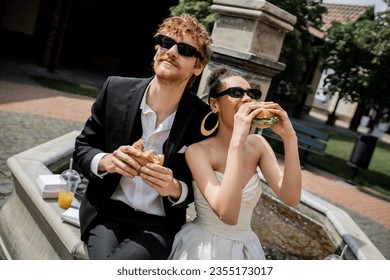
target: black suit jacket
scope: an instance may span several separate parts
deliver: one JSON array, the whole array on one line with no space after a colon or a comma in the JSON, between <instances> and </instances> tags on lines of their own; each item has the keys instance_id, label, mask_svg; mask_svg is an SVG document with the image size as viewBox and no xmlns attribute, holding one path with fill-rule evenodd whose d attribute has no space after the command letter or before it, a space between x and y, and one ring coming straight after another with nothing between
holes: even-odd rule
<instances>
[{"instance_id":1,"label":"black suit jacket","mask_svg":"<svg viewBox=\"0 0 390 280\"><path fill-rule=\"evenodd\" d=\"M130 145L142 137L141 115L140 104L146 89L152 78L144 79L137 78L109 77L92 107L91 115L87 121L82 132L76 139L74 157L75 162L85 176L90 180L80 208L80 217L81 239L85 241L88 233L102 207L115 191L121 178L120 174L107 174L103 179L96 176L90 171L90 162L97 153L104 152L111 153L122 145ZM185 203L174 207L167 197L163 197L163 202L167 218L173 231L177 232L185 221L187 204L193 201L192 177L185 160L184 153L177 153L184 147L204 139L204 137L200 132L200 126L203 118L210 110L209 106L195 95L186 90L180 101L170 134L163 147L163 152L165 156L164 165L172 170L175 178L186 183L189 189L189 194Z\"/></svg>"}]
</instances>

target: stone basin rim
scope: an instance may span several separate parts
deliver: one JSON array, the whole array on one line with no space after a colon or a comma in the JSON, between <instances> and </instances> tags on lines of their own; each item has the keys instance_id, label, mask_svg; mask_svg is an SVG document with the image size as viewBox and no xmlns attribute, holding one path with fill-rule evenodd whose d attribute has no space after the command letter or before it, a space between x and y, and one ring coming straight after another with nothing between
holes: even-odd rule
<instances>
[{"instance_id":1,"label":"stone basin rim","mask_svg":"<svg viewBox=\"0 0 390 280\"><path fill-rule=\"evenodd\" d=\"M51 172L47 166L51 166L65 157L71 155L74 147L74 139L79 135L80 131L74 131L32 148L11 157L6 161L12 172L15 179L22 181L23 184L34 184L38 174L50 174ZM384 260L386 259L349 215L345 211L326 201L307 191L302 190L301 203L305 204L310 207L322 213L327 217L358 260ZM67 244L63 244L69 249L71 255L76 254L75 258L79 258L80 254L85 257L84 247L80 246L80 242L75 236L69 237L75 229L66 231L66 236L60 238ZM4 240L0 243L1 249L7 255L13 255L5 249ZM34 166L33 170L26 172L19 167L30 166Z\"/></svg>"}]
</instances>

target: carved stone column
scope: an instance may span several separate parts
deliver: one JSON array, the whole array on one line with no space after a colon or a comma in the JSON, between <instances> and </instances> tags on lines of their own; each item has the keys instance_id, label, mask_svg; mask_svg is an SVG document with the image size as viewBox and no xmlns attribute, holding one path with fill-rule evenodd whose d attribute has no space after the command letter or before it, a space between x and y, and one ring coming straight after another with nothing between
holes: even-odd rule
<instances>
[{"instance_id":1,"label":"carved stone column","mask_svg":"<svg viewBox=\"0 0 390 280\"><path fill-rule=\"evenodd\" d=\"M284 70L285 64L278 62L280 53L286 33L293 30L293 25L296 21L296 17L277 7L265 1L259 0L214 0L211 8L217 15L212 34L213 40L212 48L213 52L210 62L204 71L198 89L198 95L202 96L208 92L206 81L211 69L220 64L225 64L232 68L249 81L252 87L260 87L263 93L262 99L265 99L273 76Z\"/></svg>"}]
</instances>

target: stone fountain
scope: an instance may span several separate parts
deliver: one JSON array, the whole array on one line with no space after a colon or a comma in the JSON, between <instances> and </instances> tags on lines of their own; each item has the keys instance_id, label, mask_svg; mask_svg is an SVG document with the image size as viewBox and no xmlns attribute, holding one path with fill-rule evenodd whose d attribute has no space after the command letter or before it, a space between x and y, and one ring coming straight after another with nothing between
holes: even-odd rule
<instances>
[{"instance_id":1,"label":"stone fountain","mask_svg":"<svg viewBox=\"0 0 390 280\"><path fill-rule=\"evenodd\" d=\"M74 131L11 157L6 161L14 178L14 190L0 210L0 257L7 259L88 259L84 245L80 238L79 228L61 220L61 214L65 211L57 206L57 199L43 199L38 189L36 180L39 175L59 174L67 167L74 148L74 141L80 131ZM264 183L264 192L255 210L252 220L252 227L262 242L267 258L272 259L322 259L329 254L339 253L346 243L349 248L346 254L346 259L372 259L376 260L385 259L379 251L346 212L323 200L303 190L301 202L294 208L283 205L273 194L269 187ZM189 217L194 215L192 206L188 211Z\"/></svg>"},{"instance_id":2,"label":"stone fountain","mask_svg":"<svg viewBox=\"0 0 390 280\"><path fill-rule=\"evenodd\" d=\"M13 192L0 211L0 258L11 259L88 259L84 245L80 238L79 228L61 221L62 209L58 207L56 199L43 199L37 189L36 179L39 175L60 173L68 164L74 148L74 139L80 133L75 131L16 155L8 159L7 163L13 175L15 186ZM309 193L303 191L301 203L295 209L285 206L273 196L271 191L265 185L264 192L253 216L253 228L263 244L268 259L323 259L326 255L340 251L346 243L349 247L346 257L350 259L385 259L382 255L351 218L344 211ZM212 7L217 15L213 31L213 53L209 64L204 71L197 94L203 96L206 91L205 80L212 67L222 63L227 64L249 81L253 87L260 87L265 97L273 76L285 69L285 65L278 61L285 34L293 29L296 17L266 1L258 0L214 0Z\"/></svg>"}]
</instances>

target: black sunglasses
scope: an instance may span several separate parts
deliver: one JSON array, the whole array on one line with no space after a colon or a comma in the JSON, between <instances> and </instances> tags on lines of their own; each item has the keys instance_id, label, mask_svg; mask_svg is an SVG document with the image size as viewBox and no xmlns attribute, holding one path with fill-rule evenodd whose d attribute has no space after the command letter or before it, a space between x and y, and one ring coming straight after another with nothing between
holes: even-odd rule
<instances>
[{"instance_id":1,"label":"black sunglasses","mask_svg":"<svg viewBox=\"0 0 390 280\"><path fill-rule=\"evenodd\" d=\"M247 89L244 89L240 87L231 87L219 93L214 94L211 96L209 97L217 98L226 95L226 94L234 98L241 98L243 97L245 93L251 98L257 100L261 98L262 92L258 89L251 88Z\"/></svg>"},{"instance_id":2,"label":"black sunglasses","mask_svg":"<svg viewBox=\"0 0 390 280\"><path fill-rule=\"evenodd\" d=\"M170 49L171 48L175 45L177 45L178 51L179 54L185 56L189 57L193 57L194 56L198 58L202 58L202 56L196 48L188 44L182 42L178 43L173 39L167 36L160 34L156 36L156 40L158 45L166 49Z\"/></svg>"}]
</instances>

